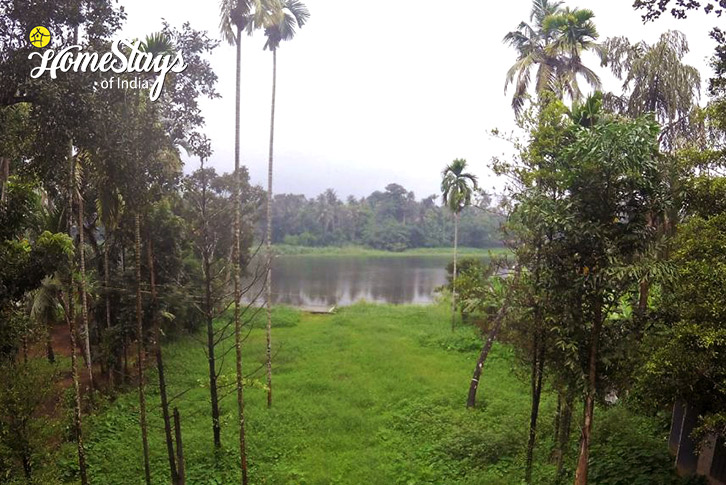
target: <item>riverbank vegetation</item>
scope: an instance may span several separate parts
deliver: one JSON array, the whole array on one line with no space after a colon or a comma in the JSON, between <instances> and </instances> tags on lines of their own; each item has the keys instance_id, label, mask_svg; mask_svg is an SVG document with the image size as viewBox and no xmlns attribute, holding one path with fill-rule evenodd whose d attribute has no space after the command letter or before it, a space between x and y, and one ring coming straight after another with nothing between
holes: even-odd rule
<instances>
[{"instance_id":1,"label":"riverbank vegetation","mask_svg":"<svg viewBox=\"0 0 726 485\"><path fill-rule=\"evenodd\" d=\"M273 247L273 251L277 255L287 256L292 255L321 256L386 257L403 257L412 256L423 257L427 256L436 257L453 257L453 247L412 248L401 251L390 251L374 249L368 247L351 245L318 247L278 244ZM463 257L487 257L491 255L500 255L507 254L511 250L501 247L496 247L483 249L479 248L460 247L457 252Z\"/></svg>"},{"instance_id":2,"label":"riverbank vegetation","mask_svg":"<svg viewBox=\"0 0 726 485\"><path fill-rule=\"evenodd\" d=\"M272 239L274 243L292 246L337 246L360 245L387 251L401 251L414 248L431 248L452 246L454 239L454 218L439 202L439 195L435 194L417 201L415 194L397 183L387 184L384 190L375 192L359 199L351 196L342 202L335 191L330 189L314 198L307 199L304 195L277 194L272 205ZM459 243L463 246L477 248L489 248L502 246L502 237L499 228L505 216L492 205L491 197L478 190L472 205L463 209L460 214Z\"/></svg>"}]
</instances>

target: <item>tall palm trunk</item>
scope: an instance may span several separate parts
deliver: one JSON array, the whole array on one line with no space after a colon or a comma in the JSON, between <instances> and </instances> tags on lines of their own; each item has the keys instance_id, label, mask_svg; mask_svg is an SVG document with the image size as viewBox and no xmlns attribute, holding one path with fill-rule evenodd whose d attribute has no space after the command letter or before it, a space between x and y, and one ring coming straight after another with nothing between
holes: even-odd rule
<instances>
[{"instance_id":1,"label":"tall palm trunk","mask_svg":"<svg viewBox=\"0 0 726 485\"><path fill-rule=\"evenodd\" d=\"M138 211L135 215L135 240L136 262L136 279L137 283L136 292L137 345L138 386L139 400L140 424L142 440L145 480L147 485L151 485L148 439L148 433L146 415L146 404L144 376L144 338L142 306L141 251L141 225Z\"/></svg>"},{"instance_id":2,"label":"tall palm trunk","mask_svg":"<svg viewBox=\"0 0 726 485\"><path fill-rule=\"evenodd\" d=\"M88 485L85 455L82 433L82 422L81 399L76 348L77 343L74 325L75 317L74 299L73 260L71 260L68 283L67 289L68 293L65 311L67 325L70 337L71 355L71 371L75 396L74 407L74 424L77 443L77 449L80 475L82 485ZM75 162L73 156L73 143L70 139L68 150L69 165L68 218L68 229L69 235L72 235L73 222L73 210L74 192L73 188L75 184Z\"/></svg>"},{"instance_id":3,"label":"tall palm trunk","mask_svg":"<svg viewBox=\"0 0 726 485\"><path fill-rule=\"evenodd\" d=\"M241 77L241 39L242 31L241 27L237 25L236 36L236 98L235 121L235 164L234 213L234 235L233 260L234 304L235 341L236 359L236 381L239 427L239 440L241 464L241 481L242 485L248 484L245 432L244 399L242 360L241 346L242 342L240 314L241 295L240 276L241 228L240 198L241 192L240 163L240 105L241 89L240 85Z\"/></svg>"},{"instance_id":4,"label":"tall palm trunk","mask_svg":"<svg viewBox=\"0 0 726 485\"><path fill-rule=\"evenodd\" d=\"M81 315L82 319L81 334L83 341L86 364L89 378L89 386L92 392L94 387L93 382L93 378L92 361L90 345L90 335L88 313L88 305L86 289L85 242L84 223L84 204L83 197L79 188L78 195L78 220L79 242L80 276Z\"/></svg>"},{"instance_id":5,"label":"tall palm trunk","mask_svg":"<svg viewBox=\"0 0 726 485\"><path fill-rule=\"evenodd\" d=\"M276 49L272 49L273 59L272 93L271 104L271 114L269 148L268 171L268 182L266 216L267 220L266 237L267 274L266 283L266 314L267 318L266 329L266 355L267 377L267 403L268 409L272 404L272 377L271 354L271 313L272 291L272 269L271 271L272 257L271 243L272 235L272 215L271 211L272 201L273 163L274 130L275 118L276 76Z\"/></svg>"},{"instance_id":6,"label":"tall palm trunk","mask_svg":"<svg viewBox=\"0 0 726 485\"><path fill-rule=\"evenodd\" d=\"M454 236L454 260L453 264L452 285L452 304L451 327L453 333L455 325L456 305L456 284L457 270L458 248L458 235L459 213L455 211L454 216L455 227Z\"/></svg>"},{"instance_id":7,"label":"tall palm trunk","mask_svg":"<svg viewBox=\"0 0 726 485\"><path fill-rule=\"evenodd\" d=\"M152 240L148 237L147 250L147 256L150 278L150 288L152 304L152 320L154 336L154 341L153 345L157 367L159 383L160 396L167 448L168 459L170 468L171 482L176 485L179 483L179 477L175 459L174 440L172 433L171 418L169 410L165 376L161 343L161 335L160 324L158 316L158 300L156 290Z\"/></svg>"},{"instance_id":8,"label":"tall palm trunk","mask_svg":"<svg viewBox=\"0 0 726 485\"><path fill-rule=\"evenodd\" d=\"M587 485L588 479L588 469L589 451L591 440L593 415L594 413L594 404L596 389L596 372L598 351L600 335L602 327L602 300L595 301L594 309L593 326L591 332L591 336L589 362L587 391L584 404L584 420L581 435L579 456L575 476L575 485Z\"/></svg>"}]
</instances>

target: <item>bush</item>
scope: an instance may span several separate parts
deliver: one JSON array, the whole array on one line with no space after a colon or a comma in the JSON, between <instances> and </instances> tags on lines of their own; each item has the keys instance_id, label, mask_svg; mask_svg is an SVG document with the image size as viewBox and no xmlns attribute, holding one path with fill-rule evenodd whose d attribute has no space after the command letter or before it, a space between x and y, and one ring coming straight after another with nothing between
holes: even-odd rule
<instances>
[{"instance_id":1,"label":"bush","mask_svg":"<svg viewBox=\"0 0 726 485\"><path fill-rule=\"evenodd\" d=\"M668 452L668 447L661 431L652 419L632 414L622 403L596 416L596 423L590 457L590 477L592 483L615 485L646 485L659 484L663 485L684 483L675 473L672 466L673 461Z\"/></svg>"}]
</instances>

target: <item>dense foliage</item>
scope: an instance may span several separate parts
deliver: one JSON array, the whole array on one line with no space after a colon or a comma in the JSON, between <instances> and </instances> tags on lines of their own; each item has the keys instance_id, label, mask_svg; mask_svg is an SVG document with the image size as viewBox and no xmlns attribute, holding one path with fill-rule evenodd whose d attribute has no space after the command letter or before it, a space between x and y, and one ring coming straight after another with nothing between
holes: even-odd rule
<instances>
[{"instance_id":1,"label":"dense foliage","mask_svg":"<svg viewBox=\"0 0 726 485\"><path fill-rule=\"evenodd\" d=\"M273 242L307 246L343 245L350 244L365 245L372 248L399 251L410 248L452 246L454 236L454 218L447 209L437 204L437 196L432 195L417 202L414 193L397 184L388 184L384 191L376 191L366 197L358 199L351 196L344 202L340 200L334 190L330 189L315 198L309 199L303 195L283 194L276 195L272 206L273 216ZM459 246L482 248L501 246L499 227L504 217L489 208L489 199L484 195L476 206L465 208L461 211L459 234Z\"/></svg>"}]
</instances>

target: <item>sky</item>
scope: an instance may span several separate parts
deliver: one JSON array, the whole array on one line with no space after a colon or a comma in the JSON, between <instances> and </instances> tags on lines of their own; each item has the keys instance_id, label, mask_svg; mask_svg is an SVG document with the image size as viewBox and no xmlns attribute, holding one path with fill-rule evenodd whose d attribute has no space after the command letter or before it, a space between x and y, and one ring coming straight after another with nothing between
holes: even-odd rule
<instances>
[{"instance_id":1,"label":"sky","mask_svg":"<svg viewBox=\"0 0 726 485\"><path fill-rule=\"evenodd\" d=\"M283 43L277 52L278 64L273 191L314 196L331 187L342 197L367 195L394 182L414 191L418 199L439 192L441 170L455 158L465 158L487 192L501 192L505 184L488 170L492 157L512 154L510 144L490 134L493 128L508 132L515 128L510 93L504 94L505 73L515 60L515 51L501 42L504 35L530 16L531 1L433 0L305 0L312 16L292 41ZM272 54L263 50L264 36L260 33L242 40L241 164L248 166L252 183L266 186L270 117ZM701 70L704 83L711 75L709 60L715 46L707 34L718 20L697 11L681 22L666 16L656 22L644 25L630 0L568 0L566 6L593 9L601 40L616 35L654 43L664 30L677 29L686 34L692 50L683 60ZM208 59L219 78L217 88L222 98L202 101L201 105L214 152L209 162L221 173L234 169L235 47L222 43ZM160 29L163 18L176 27L188 20L196 30L207 30L212 37L220 38L218 3L171 0L119 0L129 16L120 36L134 39ZM592 55L583 59L602 76L604 89L619 92L620 84ZM186 157L186 171L193 170L200 161Z\"/></svg>"}]
</instances>

